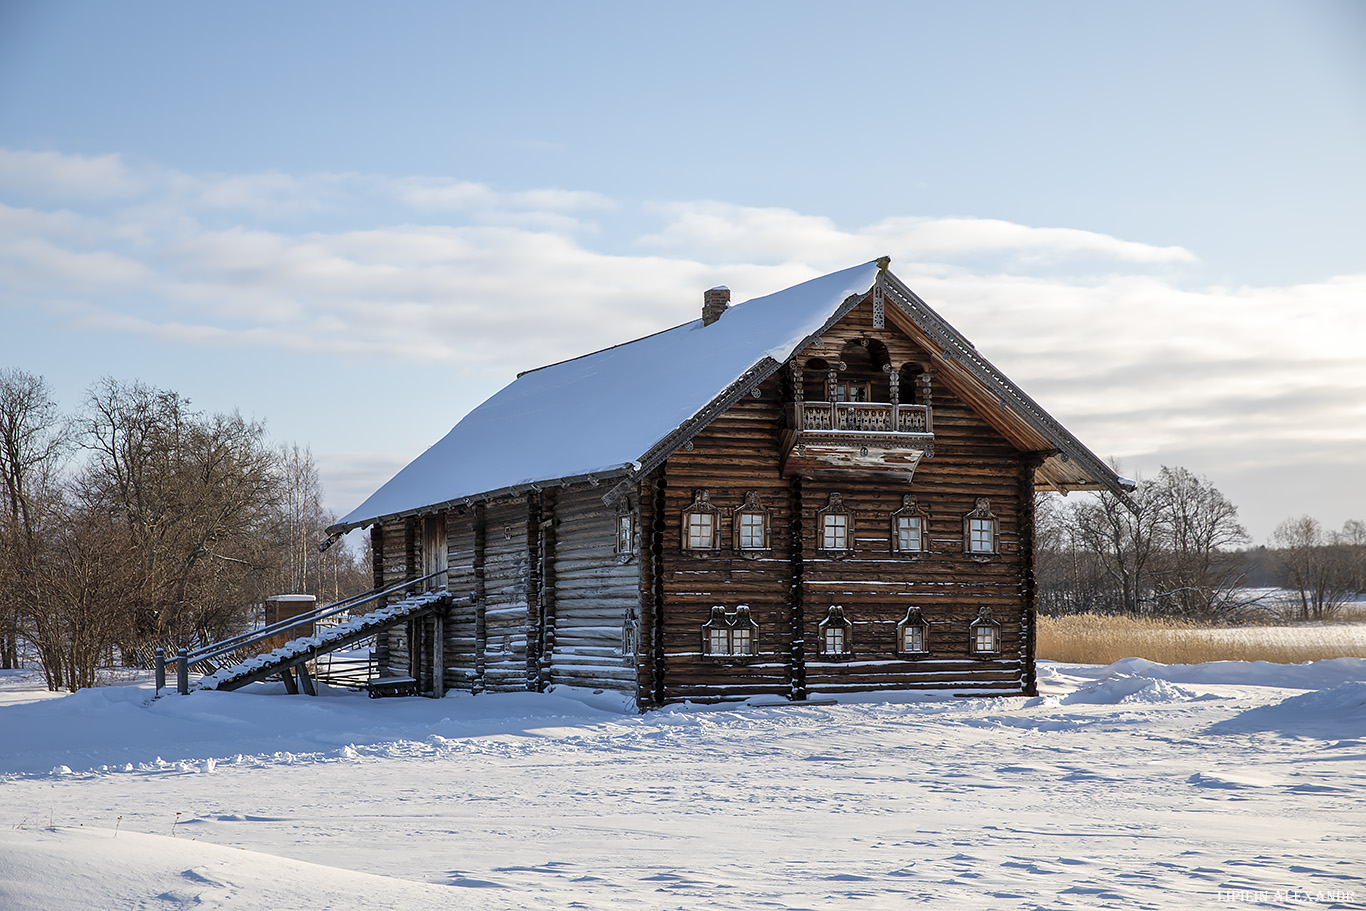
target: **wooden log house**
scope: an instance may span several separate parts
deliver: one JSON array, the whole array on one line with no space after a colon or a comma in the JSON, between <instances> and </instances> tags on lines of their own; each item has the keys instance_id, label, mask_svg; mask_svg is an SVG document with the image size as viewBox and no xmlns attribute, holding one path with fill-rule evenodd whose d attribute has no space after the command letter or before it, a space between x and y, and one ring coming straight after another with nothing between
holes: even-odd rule
<instances>
[{"instance_id":1,"label":"wooden log house","mask_svg":"<svg viewBox=\"0 0 1366 911\"><path fill-rule=\"evenodd\" d=\"M521 374L329 531L371 527L376 588L444 570L433 582L453 595L450 608L387 634L376 647L383 675L415 677L420 692L542 690L557 684L627 692L644 708L672 702L782 697L793 700L838 692L923 689L960 693L1031 694L1035 691L1034 492L1129 487L888 270L884 258L731 307L724 287L705 292L702 319L639 340Z\"/></svg>"}]
</instances>

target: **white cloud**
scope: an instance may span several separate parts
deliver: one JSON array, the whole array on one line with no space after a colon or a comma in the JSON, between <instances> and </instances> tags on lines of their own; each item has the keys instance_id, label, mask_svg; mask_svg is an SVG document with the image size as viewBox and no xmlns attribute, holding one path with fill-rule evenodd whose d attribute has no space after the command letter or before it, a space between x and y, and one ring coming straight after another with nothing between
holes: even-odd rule
<instances>
[{"instance_id":1,"label":"white cloud","mask_svg":"<svg viewBox=\"0 0 1366 911\"><path fill-rule=\"evenodd\" d=\"M757 259L763 261L794 261L831 266L873 258L869 251L897 252L914 260L931 262L983 255L1006 256L1037 264L1049 264L1080 256L1102 258L1113 262L1147 264L1194 263L1197 257L1179 246L1158 247L1119 239L1099 233L1067 228L1037 228L994 219L905 217L890 218L853 230L841 230L832 220L779 208L758 208L709 201L665 204L657 208L668 221L662 230L639 240L646 248L726 261Z\"/></svg>"},{"instance_id":2,"label":"white cloud","mask_svg":"<svg viewBox=\"0 0 1366 911\"><path fill-rule=\"evenodd\" d=\"M7 152L0 154L0 185L37 174L55 205L0 209L0 306L52 312L52 331L78 337L81 327L97 329L106 344L123 334L189 348L298 352L369 361L381 374L436 363L491 388L518 371L649 333L697 316L702 289L725 282L740 300L887 253L897 274L1057 417L1102 455L1119 455L1139 468L1185 459L1213 478L1222 464L1248 478L1294 453L1302 472L1338 471L1350 487L1341 454L1366 450L1366 275L1340 276L1293 287L1194 287L1171 278L1169 268L1195 262L1192 253L1072 229L1038 228L989 219L892 218L848 229L822 216L709 202L658 205L661 228L622 250L597 249L585 240L581 213L610 218L621 206L594 193L552 188L504 193L472 181L345 175L193 175L124 166L117 158ZM414 401L409 412L385 412L394 421L431 423L434 440L461 411L435 416ZM294 231L282 228L281 214L335 213L338 227L314 219ZM384 200L383 216L367 207Z\"/></svg>"},{"instance_id":3,"label":"white cloud","mask_svg":"<svg viewBox=\"0 0 1366 911\"><path fill-rule=\"evenodd\" d=\"M39 152L0 148L0 187L9 192L61 200L100 201L134 196L144 188L144 182L131 171L117 155L88 156L70 155L51 151Z\"/></svg>"}]
</instances>

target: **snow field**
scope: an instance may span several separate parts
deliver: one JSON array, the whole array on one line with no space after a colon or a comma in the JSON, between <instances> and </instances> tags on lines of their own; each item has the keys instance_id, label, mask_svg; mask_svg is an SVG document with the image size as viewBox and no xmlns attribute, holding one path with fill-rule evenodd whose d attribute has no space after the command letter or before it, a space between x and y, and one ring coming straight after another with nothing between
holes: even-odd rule
<instances>
[{"instance_id":1,"label":"snow field","mask_svg":"<svg viewBox=\"0 0 1366 911\"><path fill-rule=\"evenodd\" d=\"M286 697L267 685L146 702L146 687L122 687L0 708L0 907L8 908L607 908L900 908L932 900L956 908L1229 908L1234 891L1323 896L1317 907L1359 907L1366 902L1366 843L1359 810L1366 792L1366 660L1342 659L1293 666L1225 662L1179 668L1132 659L1107 668L1043 664L1040 698L876 698L818 707L672 708L640 716L625 713L611 694L560 693L373 700L350 694ZM1305 907L1290 898L1258 907Z\"/></svg>"}]
</instances>

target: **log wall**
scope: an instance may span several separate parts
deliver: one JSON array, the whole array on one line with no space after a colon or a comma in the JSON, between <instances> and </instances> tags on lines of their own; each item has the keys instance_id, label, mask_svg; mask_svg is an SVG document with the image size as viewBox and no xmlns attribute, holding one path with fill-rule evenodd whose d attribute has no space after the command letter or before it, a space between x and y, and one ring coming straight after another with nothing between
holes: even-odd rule
<instances>
[{"instance_id":1,"label":"log wall","mask_svg":"<svg viewBox=\"0 0 1366 911\"><path fill-rule=\"evenodd\" d=\"M546 682L635 692L636 685L636 636L628 630L638 630L641 602L640 547L634 543L630 556L616 554L618 509L603 504L604 488L587 486L559 491L555 507L553 575L553 648L546 657ZM636 508L634 496L629 507Z\"/></svg>"},{"instance_id":2,"label":"log wall","mask_svg":"<svg viewBox=\"0 0 1366 911\"><path fill-rule=\"evenodd\" d=\"M794 391L786 368L735 403L640 483L628 499L637 523L631 554L617 553L618 505L603 504L604 487L578 485L452 509L447 516L447 585L454 599L441 624L389 633L379 647L387 673L413 673L439 693L413 646L430 655L431 636L441 635L444 686L478 692L535 689L561 684L634 692L642 706L686 699L712 701L768 694L800 698L812 693L915 688L949 689L959 692L1028 692L1033 688L1032 455L1020 452L944 385L932 382L933 455L923 458L911 478L818 468L783 474L782 448ZM934 373L934 357L891 326L875 331L865 303L798 358L838 360L845 343L868 333L884 345L893 365L916 362ZM374 528L376 581L397 582L422 566L420 520L392 520ZM758 626L754 656L711 657L703 651L703 627L717 605L729 613L744 605ZM703 554L683 547L683 515L698 490L706 490L719 513L718 549ZM734 512L752 491L769 514L770 548L741 554L734 546ZM909 492L926 516L926 552L909 556L892 550L892 516ZM853 517L853 549L839 556L819 549L819 512L836 492ZM984 496L998 521L999 552L986 558L964 553L964 518ZM898 655L897 625L914 606L928 623L927 655ZM850 623L848 654L822 655L818 626L836 604ZM1002 631L999 653L981 658L970 653L970 625L985 606ZM902 403L921 402L919 385L901 391Z\"/></svg>"},{"instance_id":3,"label":"log wall","mask_svg":"<svg viewBox=\"0 0 1366 911\"><path fill-rule=\"evenodd\" d=\"M1032 689L1032 587L1026 586L1032 499L1025 495L1026 458L966 404L941 385L932 383L933 456L922 459L911 480L831 470L785 480L780 476L780 437L792 393L785 369L760 386L760 398L745 397L692 439L692 449L675 451L657 475L665 490L659 511L661 667L650 668L656 695L665 701L741 698L762 693L797 697L810 693L940 687L959 691L1020 692ZM893 366L915 361L933 370L933 357L892 327L872 331L870 307L865 303L824 336L824 346L800 353L799 360L819 357L837 361L844 344L867 333L886 345ZM702 655L702 628L715 604L730 610L746 604L759 625L757 654L744 662ZM752 489L772 512L772 550L753 560L735 553L731 513ZM722 518L719 551L701 554L682 548L682 516L697 489L707 489ZM831 493L839 493L854 522L852 554L833 555L818 548L818 511L828 505ZM912 556L892 551L892 516L908 492L926 514L926 552ZM963 519L984 496L998 520L999 553L983 559L964 553ZM897 624L916 606L928 624L928 655L910 657L897 654ZM818 625L837 604L850 622L848 654L821 655ZM984 606L1001 628L1000 652L987 658L970 654L970 625ZM902 402L920 401L917 390L904 389Z\"/></svg>"}]
</instances>

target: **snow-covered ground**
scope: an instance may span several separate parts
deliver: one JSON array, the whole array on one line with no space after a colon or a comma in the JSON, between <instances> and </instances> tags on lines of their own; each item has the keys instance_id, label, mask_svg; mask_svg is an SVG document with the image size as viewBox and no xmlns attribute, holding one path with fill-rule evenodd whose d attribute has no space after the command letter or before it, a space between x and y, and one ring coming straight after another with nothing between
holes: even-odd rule
<instances>
[{"instance_id":1,"label":"snow-covered ground","mask_svg":"<svg viewBox=\"0 0 1366 911\"><path fill-rule=\"evenodd\" d=\"M1366 660L1346 658L1294 666L1233 662L1167 667L1133 658L1108 667L1043 664L1040 698L856 700L820 707L680 707L634 716L609 696L569 692L375 700L334 690L316 698L286 695L271 685L150 700L145 683L39 699L40 676L0 671L0 909L21 909L540 908L899 908L931 902L955 909L1074 908L1364 907L1366 895Z\"/></svg>"}]
</instances>

